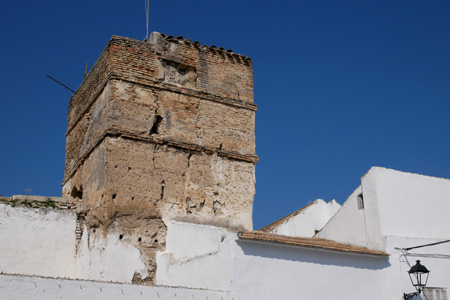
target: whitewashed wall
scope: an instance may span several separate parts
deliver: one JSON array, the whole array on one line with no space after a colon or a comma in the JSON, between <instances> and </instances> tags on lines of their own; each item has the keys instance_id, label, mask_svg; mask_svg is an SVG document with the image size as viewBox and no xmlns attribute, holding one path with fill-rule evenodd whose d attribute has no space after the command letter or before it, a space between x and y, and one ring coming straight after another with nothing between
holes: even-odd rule
<instances>
[{"instance_id":1,"label":"whitewashed wall","mask_svg":"<svg viewBox=\"0 0 450 300\"><path fill-rule=\"evenodd\" d=\"M401 299L400 285L389 285L391 274L399 272L390 268L389 258L336 252L248 241L238 241L235 249L233 265L233 295L235 300L246 299L361 299Z\"/></svg>"},{"instance_id":2,"label":"whitewashed wall","mask_svg":"<svg viewBox=\"0 0 450 300\"><path fill-rule=\"evenodd\" d=\"M175 222L167 222L166 250L157 255L157 268L156 283L160 285L175 286L181 286L214 290L231 291L232 267L232 246L236 238L236 234L223 228L189 223Z\"/></svg>"},{"instance_id":3,"label":"whitewashed wall","mask_svg":"<svg viewBox=\"0 0 450 300\"><path fill-rule=\"evenodd\" d=\"M450 222L450 180L416 174L407 173L389 169L381 168L373 168L369 171L375 179L377 196L378 200L381 229L383 235L407 236L412 237L441 239L442 238L450 238L449 234Z\"/></svg>"},{"instance_id":4,"label":"whitewashed wall","mask_svg":"<svg viewBox=\"0 0 450 300\"><path fill-rule=\"evenodd\" d=\"M231 294L226 292L209 291L193 289L161 287L99 282L86 281L43 278L38 277L18 276L6 275L4 274L0 276L0 299L11 300L15 299L26 300L51 300L56 299L73 300L77 300L81 299L86 300L140 300L145 299L178 300L182 299L199 300L231 300Z\"/></svg>"},{"instance_id":5,"label":"whitewashed wall","mask_svg":"<svg viewBox=\"0 0 450 300\"><path fill-rule=\"evenodd\" d=\"M371 185L372 180L367 180L365 188L359 187L352 193L340 209L322 229L317 235L318 238L323 238L368 248L384 251L385 247L379 228L380 228L378 214L377 201L376 197L370 190L374 188ZM358 209L357 196L363 193L365 207L362 209ZM366 192L362 193L364 189Z\"/></svg>"},{"instance_id":6,"label":"whitewashed wall","mask_svg":"<svg viewBox=\"0 0 450 300\"><path fill-rule=\"evenodd\" d=\"M326 223L330 220L339 209L342 206L334 200L332 200L328 203L321 199L317 199L297 215L289 219L271 231L273 233L283 235L305 237L313 237L316 231L321 230Z\"/></svg>"},{"instance_id":7,"label":"whitewashed wall","mask_svg":"<svg viewBox=\"0 0 450 300\"><path fill-rule=\"evenodd\" d=\"M67 277L75 277L75 237L76 219L74 214L66 210L61 210L50 208L31 208L24 206L11 207L11 205L0 203L0 271L6 273L48 276Z\"/></svg>"},{"instance_id":8,"label":"whitewashed wall","mask_svg":"<svg viewBox=\"0 0 450 300\"><path fill-rule=\"evenodd\" d=\"M82 279L131 283L135 272L139 272L143 278L147 276L147 271L145 265L141 259L140 251L136 248L126 241L127 237L121 240L119 238L120 233L111 230L105 235L102 233L95 233L84 226L82 237L79 246L78 254L76 262L76 277Z\"/></svg>"},{"instance_id":9,"label":"whitewashed wall","mask_svg":"<svg viewBox=\"0 0 450 300\"><path fill-rule=\"evenodd\" d=\"M428 286L450 288L450 244L411 250L405 257L403 252L394 248L399 247L407 247L430 243L437 240L393 237L387 237L388 250L392 254L388 257L379 257L313 249L264 243L252 241L238 241L235 248L233 263L233 296L235 300L246 299L370 299L376 300L385 299L402 299L403 293L410 293L415 291L410 282L407 272L417 259L421 260L424 265L431 270Z\"/></svg>"}]
</instances>

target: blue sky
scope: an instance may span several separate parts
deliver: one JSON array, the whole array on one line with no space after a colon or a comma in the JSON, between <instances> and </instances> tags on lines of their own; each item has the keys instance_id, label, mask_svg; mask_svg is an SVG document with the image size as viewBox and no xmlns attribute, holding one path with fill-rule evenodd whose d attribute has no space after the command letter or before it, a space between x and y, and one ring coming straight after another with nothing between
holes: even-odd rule
<instances>
[{"instance_id":1,"label":"blue sky","mask_svg":"<svg viewBox=\"0 0 450 300\"><path fill-rule=\"evenodd\" d=\"M168 1L150 1L150 30L188 37L204 44L222 46L251 57L254 65L255 102L258 106L256 125L256 153L261 157L256 169L257 182L254 209L254 226L259 228L319 198L329 201L335 199L342 204L350 193L359 185L361 176L373 165L450 179L450 2L446 0L426 1L287 1ZM32 1L3 1L0 16L1 45L0 100L0 195L25 194L25 189L32 189L31 194L60 196L64 167L65 137L69 92L47 78L47 73L74 89L81 83L86 62L92 67L112 34L143 40L146 34L144 0L136 1Z\"/></svg>"}]
</instances>

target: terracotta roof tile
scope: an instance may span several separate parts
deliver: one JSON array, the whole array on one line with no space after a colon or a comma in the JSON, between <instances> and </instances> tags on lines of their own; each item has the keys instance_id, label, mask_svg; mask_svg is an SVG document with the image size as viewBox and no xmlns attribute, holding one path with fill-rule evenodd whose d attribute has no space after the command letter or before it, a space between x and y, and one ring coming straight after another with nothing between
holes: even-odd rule
<instances>
[{"instance_id":1,"label":"terracotta roof tile","mask_svg":"<svg viewBox=\"0 0 450 300\"><path fill-rule=\"evenodd\" d=\"M297 246L302 247L322 249L335 251L346 252L361 254L375 255L380 256L388 256L390 255L384 252L356 246L340 243L333 241L324 239L316 238L294 237L273 234L265 232L257 231L253 231L251 232L240 232L238 235L240 240L252 240L259 241L282 244Z\"/></svg>"}]
</instances>

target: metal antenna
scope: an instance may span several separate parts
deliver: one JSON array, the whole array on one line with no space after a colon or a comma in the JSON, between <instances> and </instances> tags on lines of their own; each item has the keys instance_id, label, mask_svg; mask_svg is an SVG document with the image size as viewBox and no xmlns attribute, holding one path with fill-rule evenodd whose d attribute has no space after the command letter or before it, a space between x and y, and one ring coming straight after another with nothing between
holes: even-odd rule
<instances>
[{"instance_id":1,"label":"metal antenna","mask_svg":"<svg viewBox=\"0 0 450 300\"><path fill-rule=\"evenodd\" d=\"M146 29L147 29L146 33L146 37L145 37L144 41L148 39L149 35L148 30L149 32L149 0L145 0L145 5L146 21Z\"/></svg>"},{"instance_id":2,"label":"metal antenna","mask_svg":"<svg viewBox=\"0 0 450 300\"><path fill-rule=\"evenodd\" d=\"M76 92L70 88L54 78L48 75L45 75L48 77L61 85L69 90L74 94Z\"/></svg>"}]
</instances>

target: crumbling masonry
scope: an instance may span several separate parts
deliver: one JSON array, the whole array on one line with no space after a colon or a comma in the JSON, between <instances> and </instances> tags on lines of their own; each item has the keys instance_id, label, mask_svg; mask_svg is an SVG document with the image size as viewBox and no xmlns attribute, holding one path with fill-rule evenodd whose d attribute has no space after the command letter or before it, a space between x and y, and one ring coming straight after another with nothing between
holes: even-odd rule
<instances>
[{"instance_id":1,"label":"crumbling masonry","mask_svg":"<svg viewBox=\"0 0 450 300\"><path fill-rule=\"evenodd\" d=\"M255 189L254 167L256 163L254 130L256 106L253 102L253 86L252 63L249 58L215 46L208 47L181 37L176 38L154 32L148 41L143 42L114 35L92 69L70 101L69 110L63 195L77 211L79 223L86 227L89 234L104 234L113 229L138 249L147 262L148 274L136 274L134 282L152 282L156 266L154 258L157 251L165 249L166 221L173 220L226 227L235 230L252 230L252 208Z\"/></svg>"}]
</instances>

